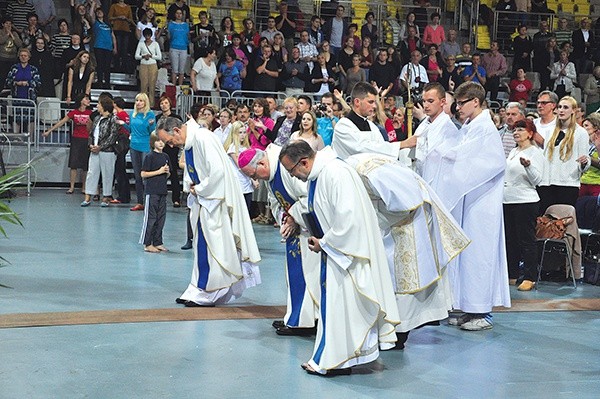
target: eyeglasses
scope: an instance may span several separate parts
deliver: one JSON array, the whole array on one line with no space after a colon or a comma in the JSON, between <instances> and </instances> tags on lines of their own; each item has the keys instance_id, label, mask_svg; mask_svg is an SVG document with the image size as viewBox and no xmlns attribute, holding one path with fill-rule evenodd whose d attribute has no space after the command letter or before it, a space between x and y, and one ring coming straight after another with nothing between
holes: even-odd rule
<instances>
[{"instance_id":1,"label":"eyeglasses","mask_svg":"<svg viewBox=\"0 0 600 399\"><path fill-rule=\"evenodd\" d=\"M545 105L550 103L554 103L551 101L537 101L537 104L540 105Z\"/></svg>"},{"instance_id":2,"label":"eyeglasses","mask_svg":"<svg viewBox=\"0 0 600 399\"><path fill-rule=\"evenodd\" d=\"M293 174L294 169L305 159L307 158L302 158L297 162L296 162L294 166L290 169L287 171L291 174Z\"/></svg>"},{"instance_id":3,"label":"eyeglasses","mask_svg":"<svg viewBox=\"0 0 600 399\"><path fill-rule=\"evenodd\" d=\"M476 98L468 98L470 99L462 100L458 101L457 99L456 103L457 107L462 107L467 103L475 99Z\"/></svg>"}]
</instances>

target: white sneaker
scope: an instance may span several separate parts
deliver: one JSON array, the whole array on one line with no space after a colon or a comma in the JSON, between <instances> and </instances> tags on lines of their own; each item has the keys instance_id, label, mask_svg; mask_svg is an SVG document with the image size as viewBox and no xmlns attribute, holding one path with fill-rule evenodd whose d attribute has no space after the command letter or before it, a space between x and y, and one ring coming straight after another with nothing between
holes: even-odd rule
<instances>
[{"instance_id":1,"label":"white sneaker","mask_svg":"<svg viewBox=\"0 0 600 399\"><path fill-rule=\"evenodd\" d=\"M461 326L472 318L472 315L467 313L463 313L463 314L451 316L448 319L448 324L454 326Z\"/></svg>"},{"instance_id":2,"label":"white sneaker","mask_svg":"<svg viewBox=\"0 0 600 399\"><path fill-rule=\"evenodd\" d=\"M487 316L485 317L474 317L460 326L461 329L471 331L478 331L492 329L493 325L491 317Z\"/></svg>"}]
</instances>

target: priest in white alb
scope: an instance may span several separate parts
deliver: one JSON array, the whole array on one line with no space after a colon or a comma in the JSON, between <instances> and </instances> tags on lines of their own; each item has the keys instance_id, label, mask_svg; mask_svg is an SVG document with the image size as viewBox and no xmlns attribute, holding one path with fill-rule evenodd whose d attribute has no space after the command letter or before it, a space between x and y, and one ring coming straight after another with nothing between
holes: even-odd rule
<instances>
[{"instance_id":1,"label":"priest in white alb","mask_svg":"<svg viewBox=\"0 0 600 399\"><path fill-rule=\"evenodd\" d=\"M187 173L193 183L191 187L190 219L193 230L194 265L190 285L176 301L190 307L203 306L213 306L226 303L240 296L245 288L260 284L260 274L256 263L261 260L243 195L233 166L217 137L206 128L200 128L193 119L184 124L178 119L169 117L160 120L156 130L160 138L166 144L183 146Z\"/></svg>"},{"instance_id":2,"label":"priest in white alb","mask_svg":"<svg viewBox=\"0 0 600 399\"><path fill-rule=\"evenodd\" d=\"M280 226L280 231L286 242L287 309L283 320L276 320L273 324L278 335L312 335L316 331L315 322L318 317L318 306L320 298L320 255L308 249L308 235L303 221L302 214L307 212L307 184L289 174L279 163L280 147L271 143L264 151L257 149L249 149L242 152L238 158L238 164L242 172L252 178L266 181L269 192L270 208Z\"/></svg>"},{"instance_id":3,"label":"priest in white alb","mask_svg":"<svg viewBox=\"0 0 600 399\"><path fill-rule=\"evenodd\" d=\"M362 180L375 208L382 234L394 287L401 322L396 328L398 341L396 349L402 349L410 331L416 328L430 323L435 324L448 317L448 311L452 309L452 297L446 269L451 260L467 247L469 241L450 213L423 179L409 168L389 158L376 154L364 153L348 157L345 161L355 168Z\"/></svg>"},{"instance_id":4,"label":"priest in white alb","mask_svg":"<svg viewBox=\"0 0 600 399\"><path fill-rule=\"evenodd\" d=\"M351 367L373 361L379 357L379 349L391 349L396 342L395 327L400 321L384 247L375 212L360 177L352 167L338 158L336 154L327 147L316 154L304 140L288 143L281 151L280 162L288 172L309 184L307 224L312 229L309 245L312 250L321 254L321 288L320 315L313 354L310 360L301 366L310 374L325 375L351 374Z\"/></svg>"}]
</instances>

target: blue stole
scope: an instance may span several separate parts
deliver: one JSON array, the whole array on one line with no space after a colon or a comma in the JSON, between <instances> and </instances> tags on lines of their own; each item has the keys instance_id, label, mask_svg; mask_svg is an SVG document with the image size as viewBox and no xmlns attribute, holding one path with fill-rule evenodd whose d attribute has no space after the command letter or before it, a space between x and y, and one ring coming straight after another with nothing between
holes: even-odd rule
<instances>
[{"instance_id":1,"label":"blue stole","mask_svg":"<svg viewBox=\"0 0 600 399\"><path fill-rule=\"evenodd\" d=\"M205 290L207 286L210 269L210 266L208 260L208 252L206 240L203 233L201 222L199 217L197 222L198 232L196 238L197 266L199 271L199 276L196 285L199 289ZM200 180L194 163L193 148L185 150L186 169L194 185L195 184L199 184Z\"/></svg>"},{"instance_id":2,"label":"blue stole","mask_svg":"<svg viewBox=\"0 0 600 399\"><path fill-rule=\"evenodd\" d=\"M321 317L320 321L322 328L322 334L321 339L313 357L315 363L319 364L325 346L326 328L326 277L327 255L322 249L321 254L320 283L321 289L321 305L320 303ZM308 210L314 218L321 236L322 236L323 232L322 228L314 211L314 196L316 188L317 179L309 182L308 199Z\"/></svg>"},{"instance_id":3,"label":"blue stole","mask_svg":"<svg viewBox=\"0 0 600 399\"><path fill-rule=\"evenodd\" d=\"M286 324L291 327L298 327L302 304L306 289L306 284L303 273L301 251L299 239L299 234L287 238L286 243L286 255L288 276L291 304L291 312ZM285 187L281 175L281 168L280 163L277 163L277 167L274 178L268 183L275 197L283 209L287 212L296 201L290 196Z\"/></svg>"}]
</instances>

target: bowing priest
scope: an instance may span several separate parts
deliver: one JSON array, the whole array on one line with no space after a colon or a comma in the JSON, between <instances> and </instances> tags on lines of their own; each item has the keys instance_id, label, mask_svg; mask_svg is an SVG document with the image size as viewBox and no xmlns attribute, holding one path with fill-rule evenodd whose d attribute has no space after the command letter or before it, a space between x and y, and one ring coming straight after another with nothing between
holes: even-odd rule
<instances>
[{"instance_id":1,"label":"bowing priest","mask_svg":"<svg viewBox=\"0 0 600 399\"><path fill-rule=\"evenodd\" d=\"M379 349L390 349L395 346L396 336L394 332L399 319L391 278L376 215L360 177L352 167L338 158L336 154L327 147L316 154L305 141L294 141L283 147L279 158L282 165L290 174L308 183L308 214L304 217L311 229L308 248L321 254L321 290L320 315L313 355L309 361L301 365L309 374L324 375L350 374L351 367L378 359Z\"/></svg>"},{"instance_id":2,"label":"bowing priest","mask_svg":"<svg viewBox=\"0 0 600 399\"><path fill-rule=\"evenodd\" d=\"M463 311L460 316L449 318L449 324L459 326L462 330L478 331L493 328L491 312L494 306L511 307L509 291L502 208L504 175L506 162L500 137L488 110L481 107L485 99L485 90L479 83L465 82L455 92L456 105L461 118L465 121L459 132L459 142L455 145L442 143L429 152L425 160L423 176L455 218L472 242L457 258L457 267L449 269L454 301L454 308Z\"/></svg>"},{"instance_id":3,"label":"bowing priest","mask_svg":"<svg viewBox=\"0 0 600 399\"><path fill-rule=\"evenodd\" d=\"M373 117L378 99L378 90L371 84L364 82L359 82L354 87L351 94L352 111L345 117L340 119L335 125L332 143L332 147L341 159L345 159L352 154L368 152L385 155L399 160L408 166L412 163L409 156L410 148L415 147L416 137L412 136L403 141L390 143L384 140L378 128L369 118Z\"/></svg>"},{"instance_id":4,"label":"bowing priest","mask_svg":"<svg viewBox=\"0 0 600 399\"><path fill-rule=\"evenodd\" d=\"M192 203L188 203L193 234L194 264L191 281L187 289L176 301L189 307L206 306L213 306L226 303L240 296L244 289L260 283L260 274L256 263L261 260L243 195L234 168L217 137L208 129L199 127L197 123L191 119L184 125L179 119L168 117L160 120L156 129L161 140L171 146L183 146L186 167L186 171L192 182L190 189Z\"/></svg>"},{"instance_id":5,"label":"bowing priest","mask_svg":"<svg viewBox=\"0 0 600 399\"><path fill-rule=\"evenodd\" d=\"M315 321L318 317L318 306L320 298L320 255L308 249L308 235L303 221L302 214L307 212L307 184L289 174L279 163L280 147L271 143L264 151L256 149L249 149L242 152L238 158L238 164L242 172L252 178L266 181L269 192L269 198L271 210L280 226L280 232L286 242L287 310L283 320L276 320L273 325L278 335L311 335L316 332Z\"/></svg>"},{"instance_id":6,"label":"bowing priest","mask_svg":"<svg viewBox=\"0 0 600 399\"><path fill-rule=\"evenodd\" d=\"M376 154L363 153L347 157L346 162L353 166L361 178L376 210L386 252L401 322L396 328L397 341L396 349L403 349L410 330L429 324L439 325L439 321L448 318L448 312L452 307L452 295L445 266L468 246L469 241L450 213L423 179L409 168L390 158Z\"/></svg>"}]
</instances>

